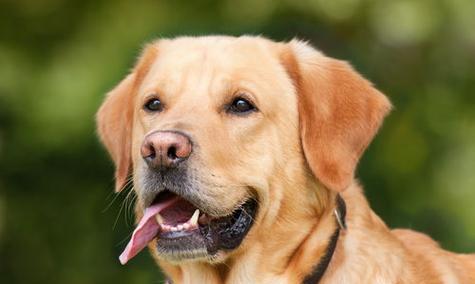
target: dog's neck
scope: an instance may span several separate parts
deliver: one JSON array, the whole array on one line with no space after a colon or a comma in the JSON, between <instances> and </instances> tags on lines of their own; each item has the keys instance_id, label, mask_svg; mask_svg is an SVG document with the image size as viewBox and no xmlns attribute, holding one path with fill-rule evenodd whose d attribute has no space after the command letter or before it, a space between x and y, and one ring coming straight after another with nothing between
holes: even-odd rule
<instances>
[{"instance_id":1,"label":"dog's neck","mask_svg":"<svg viewBox=\"0 0 475 284\"><path fill-rule=\"evenodd\" d=\"M346 223L346 206L345 202L342 197L338 194L336 197L336 207L334 211L335 219L338 225L333 234L329 240L326 250L324 254L320 259L317 265L313 268L312 272L305 277L302 283L305 284L315 284L319 283L326 271L332 259L335 252L339 237L341 233L346 231L347 228Z\"/></svg>"},{"instance_id":2,"label":"dog's neck","mask_svg":"<svg viewBox=\"0 0 475 284\"><path fill-rule=\"evenodd\" d=\"M177 266L159 262L165 272L177 283L302 283L305 277L312 274L317 266L328 251L329 243L338 227L334 213L336 195L328 191L320 191L318 195L305 196L301 199L282 197L281 206L273 212L272 208L267 214L276 214L271 222L266 222L265 216L259 225L260 229L254 232L251 231L247 241L223 263L213 264L194 262L187 263ZM328 200L315 200L324 198ZM294 220L300 220L297 224ZM293 216L287 219L286 216Z\"/></svg>"}]
</instances>

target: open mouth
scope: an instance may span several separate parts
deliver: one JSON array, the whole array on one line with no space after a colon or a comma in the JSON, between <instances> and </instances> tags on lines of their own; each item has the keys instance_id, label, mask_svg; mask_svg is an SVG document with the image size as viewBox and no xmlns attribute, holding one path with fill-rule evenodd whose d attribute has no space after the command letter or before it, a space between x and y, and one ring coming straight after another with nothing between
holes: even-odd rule
<instances>
[{"instance_id":1,"label":"open mouth","mask_svg":"<svg viewBox=\"0 0 475 284\"><path fill-rule=\"evenodd\" d=\"M157 195L153 203L145 209L143 216L133 233L130 241L119 259L122 264L126 263L148 245L151 241L156 240L156 249L161 257L170 261L178 261L203 258L211 259L221 250L231 250L238 247L250 229L257 211L257 202L253 199L249 199L236 209L229 215L217 217L212 217L204 212L184 198L169 191L164 191Z\"/></svg>"}]
</instances>

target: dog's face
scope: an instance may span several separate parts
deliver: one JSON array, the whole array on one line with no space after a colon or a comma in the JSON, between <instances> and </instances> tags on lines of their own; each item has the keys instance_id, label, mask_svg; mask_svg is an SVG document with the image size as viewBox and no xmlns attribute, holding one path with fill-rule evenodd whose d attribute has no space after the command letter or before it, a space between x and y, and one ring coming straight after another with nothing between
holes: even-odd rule
<instances>
[{"instance_id":1,"label":"dog's face","mask_svg":"<svg viewBox=\"0 0 475 284\"><path fill-rule=\"evenodd\" d=\"M134 166L134 180L140 199L145 206L151 203L158 191L166 189L187 197L203 211L214 217L228 215L250 198L265 198L270 177L275 174L276 168L285 166L285 162L292 162L300 157L290 154L299 152L297 106L292 85L284 69L264 45L260 46L253 41L244 41L234 44L228 41L206 42L183 39L169 42L162 42L152 47L156 49L156 56L136 94L132 149L132 158ZM141 150L147 137L165 135L164 131L177 132L169 139L177 139L176 135L184 136L191 148L188 156L170 168L161 170L151 166L141 154ZM149 107L151 103L160 104L159 110L151 111ZM269 100L270 93L276 96L276 100Z\"/></svg>"},{"instance_id":2,"label":"dog's face","mask_svg":"<svg viewBox=\"0 0 475 284\"><path fill-rule=\"evenodd\" d=\"M356 162L372 138L389 106L388 101L345 64L326 57L301 42L277 43L260 38L205 37L162 40L148 46L132 73L108 95L98 114L99 133L116 164L117 189L122 188L129 174L132 174L134 189L138 197L137 214L141 219L124 258L125 262L148 243L160 258L176 262L197 259L219 261L237 249L243 241L250 241L278 220L285 204L293 204L290 200L319 200L315 184L322 184L321 190L342 190L351 182Z\"/></svg>"}]
</instances>

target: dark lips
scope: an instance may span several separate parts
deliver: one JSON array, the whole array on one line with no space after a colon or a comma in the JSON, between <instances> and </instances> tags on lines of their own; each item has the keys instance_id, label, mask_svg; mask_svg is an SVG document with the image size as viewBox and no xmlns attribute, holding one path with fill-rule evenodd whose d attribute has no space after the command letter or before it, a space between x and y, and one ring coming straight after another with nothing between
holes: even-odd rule
<instances>
[{"instance_id":1,"label":"dark lips","mask_svg":"<svg viewBox=\"0 0 475 284\"><path fill-rule=\"evenodd\" d=\"M173 261L178 261L187 259L206 258L213 258L219 250L232 250L238 247L252 226L254 218L257 212L257 202L253 199L249 199L242 205L235 210L231 215L209 220L204 224L198 222L198 228L190 230L160 232L156 239L156 245L158 253L164 258Z\"/></svg>"}]
</instances>

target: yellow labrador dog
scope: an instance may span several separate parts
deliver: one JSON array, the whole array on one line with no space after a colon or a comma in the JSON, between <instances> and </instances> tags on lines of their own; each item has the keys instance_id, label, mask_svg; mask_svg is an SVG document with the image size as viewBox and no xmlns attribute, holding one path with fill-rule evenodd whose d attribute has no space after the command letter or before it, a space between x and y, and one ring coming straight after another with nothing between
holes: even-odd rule
<instances>
[{"instance_id":1,"label":"yellow labrador dog","mask_svg":"<svg viewBox=\"0 0 475 284\"><path fill-rule=\"evenodd\" d=\"M391 106L387 98L344 62L327 57L304 42L293 40L287 43L274 42L261 37L239 37L212 36L163 39L147 45L133 70L122 82L108 94L97 115L98 132L116 166L116 190L121 190L131 177L138 200L136 207L137 225L120 259L123 265L147 246L162 269L172 283L433 283L475 283L475 255L462 255L444 251L430 237L408 230L390 230L370 208L354 176L355 168L363 152L374 136Z\"/></svg>"}]
</instances>

